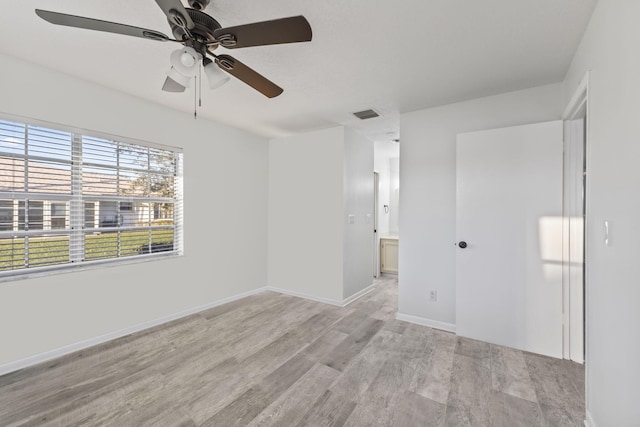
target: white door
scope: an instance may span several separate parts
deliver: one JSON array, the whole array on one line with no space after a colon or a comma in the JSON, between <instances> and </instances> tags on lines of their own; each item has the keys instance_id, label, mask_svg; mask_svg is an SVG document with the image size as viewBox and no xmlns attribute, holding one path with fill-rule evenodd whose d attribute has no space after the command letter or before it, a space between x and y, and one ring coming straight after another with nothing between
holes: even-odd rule
<instances>
[{"instance_id":1,"label":"white door","mask_svg":"<svg viewBox=\"0 0 640 427\"><path fill-rule=\"evenodd\" d=\"M456 323L458 335L556 357L562 357L562 121L543 123L462 134L457 137L457 235Z\"/></svg>"}]
</instances>

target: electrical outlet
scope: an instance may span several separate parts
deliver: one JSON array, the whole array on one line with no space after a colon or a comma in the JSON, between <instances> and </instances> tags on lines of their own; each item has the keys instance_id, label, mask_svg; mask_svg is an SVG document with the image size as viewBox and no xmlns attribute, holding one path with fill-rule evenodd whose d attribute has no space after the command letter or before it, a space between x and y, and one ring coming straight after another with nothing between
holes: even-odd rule
<instances>
[{"instance_id":1,"label":"electrical outlet","mask_svg":"<svg viewBox=\"0 0 640 427\"><path fill-rule=\"evenodd\" d=\"M437 301L437 291L435 290L431 290L430 293L430 301L435 302Z\"/></svg>"}]
</instances>

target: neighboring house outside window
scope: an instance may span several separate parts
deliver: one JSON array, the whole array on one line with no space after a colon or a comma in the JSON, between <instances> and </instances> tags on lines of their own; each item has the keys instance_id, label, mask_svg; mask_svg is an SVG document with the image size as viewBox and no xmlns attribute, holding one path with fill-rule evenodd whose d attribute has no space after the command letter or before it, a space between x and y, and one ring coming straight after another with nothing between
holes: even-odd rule
<instances>
[{"instance_id":1,"label":"neighboring house outside window","mask_svg":"<svg viewBox=\"0 0 640 427\"><path fill-rule=\"evenodd\" d=\"M13 230L13 206L14 204L12 200L0 200L0 231L6 231Z\"/></svg>"},{"instance_id":2,"label":"neighboring house outside window","mask_svg":"<svg viewBox=\"0 0 640 427\"><path fill-rule=\"evenodd\" d=\"M68 210L67 207L68 203L64 202L53 202L50 204L51 208L51 219L50 217L51 225L51 229L65 229L66 227L67 214Z\"/></svg>"},{"instance_id":3,"label":"neighboring house outside window","mask_svg":"<svg viewBox=\"0 0 640 427\"><path fill-rule=\"evenodd\" d=\"M90 261L121 259L154 255L158 252L182 253L182 155L179 149L163 147L148 143L125 141L6 120L0 120L0 277L31 271L35 268L82 265ZM160 211L164 222L155 221Z\"/></svg>"}]
</instances>

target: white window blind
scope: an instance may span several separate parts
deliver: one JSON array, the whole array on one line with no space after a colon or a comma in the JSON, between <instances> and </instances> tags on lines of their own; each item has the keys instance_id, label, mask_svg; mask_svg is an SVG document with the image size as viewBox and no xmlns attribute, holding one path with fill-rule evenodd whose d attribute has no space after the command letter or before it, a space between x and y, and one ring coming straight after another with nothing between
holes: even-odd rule
<instances>
[{"instance_id":1,"label":"white window blind","mask_svg":"<svg viewBox=\"0 0 640 427\"><path fill-rule=\"evenodd\" d=\"M38 269L87 264L91 262L154 256L170 253L180 253L182 248L182 155L178 150L87 135L82 132L60 130L0 119L0 276L20 274Z\"/></svg>"}]
</instances>

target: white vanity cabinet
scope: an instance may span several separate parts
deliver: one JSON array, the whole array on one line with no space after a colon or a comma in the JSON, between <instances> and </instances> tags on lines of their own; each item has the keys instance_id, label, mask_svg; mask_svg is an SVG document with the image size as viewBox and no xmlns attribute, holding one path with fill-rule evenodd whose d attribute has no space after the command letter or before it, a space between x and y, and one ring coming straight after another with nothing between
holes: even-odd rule
<instances>
[{"instance_id":1,"label":"white vanity cabinet","mask_svg":"<svg viewBox=\"0 0 640 427\"><path fill-rule=\"evenodd\" d=\"M398 249L399 245L398 238L385 237L380 239L380 271L383 273L389 273L398 274Z\"/></svg>"}]
</instances>

